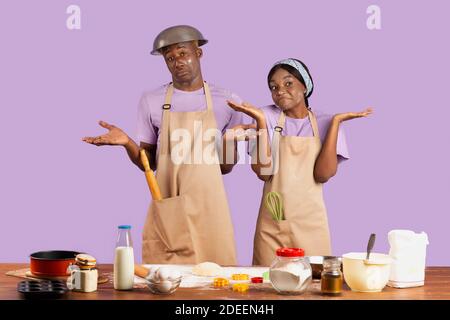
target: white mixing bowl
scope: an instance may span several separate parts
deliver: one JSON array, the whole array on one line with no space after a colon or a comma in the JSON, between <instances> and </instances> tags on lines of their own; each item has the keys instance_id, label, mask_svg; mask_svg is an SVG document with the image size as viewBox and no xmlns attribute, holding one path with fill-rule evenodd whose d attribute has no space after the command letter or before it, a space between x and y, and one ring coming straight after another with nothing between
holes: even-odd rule
<instances>
[{"instance_id":1,"label":"white mixing bowl","mask_svg":"<svg viewBox=\"0 0 450 320\"><path fill-rule=\"evenodd\" d=\"M362 292L380 292L385 287L389 280L391 264L392 260L389 255L377 253L371 253L369 261L366 260L366 253L359 253L353 252L342 255L344 279L346 283L353 291Z\"/></svg>"}]
</instances>

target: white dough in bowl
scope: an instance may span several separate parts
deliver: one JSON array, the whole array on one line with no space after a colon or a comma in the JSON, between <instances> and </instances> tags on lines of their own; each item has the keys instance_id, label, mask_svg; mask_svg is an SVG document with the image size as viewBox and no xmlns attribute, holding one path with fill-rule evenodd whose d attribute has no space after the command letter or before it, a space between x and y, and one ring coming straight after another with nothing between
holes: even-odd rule
<instances>
[{"instance_id":1,"label":"white dough in bowl","mask_svg":"<svg viewBox=\"0 0 450 320\"><path fill-rule=\"evenodd\" d=\"M199 264L198 264L193 267L192 272L194 275L201 276L220 276L222 273L222 267L219 265L215 263L211 262L203 262Z\"/></svg>"}]
</instances>

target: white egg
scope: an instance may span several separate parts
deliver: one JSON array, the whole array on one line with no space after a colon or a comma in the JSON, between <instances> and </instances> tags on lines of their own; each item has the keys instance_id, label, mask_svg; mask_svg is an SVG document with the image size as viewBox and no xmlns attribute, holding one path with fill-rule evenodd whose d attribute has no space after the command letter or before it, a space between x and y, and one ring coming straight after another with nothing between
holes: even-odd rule
<instances>
[{"instance_id":1,"label":"white egg","mask_svg":"<svg viewBox=\"0 0 450 320\"><path fill-rule=\"evenodd\" d=\"M156 269L152 269L147 276L147 279L152 280L152 281L157 280Z\"/></svg>"},{"instance_id":2,"label":"white egg","mask_svg":"<svg viewBox=\"0 0 450 320\"><path fill-rule=\"evenodd\" d=\"M171 272L169 276L169 280L174 280L180 277L181 275L181 273L177 270L171 270Z\"/></svg>"},{"instance_id":3,"label":"white egg","mask_svg":"<svg viewBox=\"0 0 450 320\"><path fill-rule=\"evenodd\" d=\"M156 289L157 287L158 291L163 292L165 293L170 291L172 287L172 283L169 281L161 281L160 283L156 284Z\"/></svg>"},{"instance_id":4,"label":"white egg","mask_svg":"<svg viewBox=\"0 0 450 320\"><path fill-rule=\"evenodd\" d=\"M161 281L168 280L171 274L171 270L168 268L164 267L160 267L156 272L156 274L159 280Z\"/></svg>"},{"instance_id":5,"label":"white egg","mask_svg":"<svg viewBox=\"0 0 450 320\"><path fill-rule=\"evenodd\" d=\"M150 266L149 268L149 272L156 272L158 269L158 267L154 266Z\"/></svg>"}]
</instances>

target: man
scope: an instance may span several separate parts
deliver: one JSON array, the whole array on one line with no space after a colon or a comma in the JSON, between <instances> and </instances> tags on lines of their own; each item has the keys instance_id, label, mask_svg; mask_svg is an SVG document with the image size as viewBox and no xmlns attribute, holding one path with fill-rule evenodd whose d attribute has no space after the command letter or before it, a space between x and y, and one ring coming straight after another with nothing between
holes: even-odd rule
<instances>
[{"instance_id":1,"label":"man","mask_svg":"<svg viewBox=\"0 0 450 320\"><path fill-rule=\"evenodd\" d=\"M233 135L225 135L222 144L216 144L214 136L207 137L208 130L217 129L224 133L228 129L242 123L242 115L227 106L226 100L241 100L238 96L228 91L206 83L203 79L200 62L203 52L201 48L207 41L199 31L191 26L181 25L165 29L155 38L152 55L162 55L172 76L172 82L142 96L138 111L138 134L139 146L124 132L116 126L100 121L100 125L110 131L106 135L82 138L85 142L99 146L108 145L119 145L124 146L131 161L143 171L139 153L140 149L145 149L152 169L156 171L156 178L162 193L163 200L153 201L150 206L143 232L143 263L181 263L188 264L211 261L221 264L232 265L236 264L234 233L221 174L229 173L237 161L236 139ZM212 148L212 154L223 160L231 159L230 164L226 161L214 162L208 161L194 162L184 161L180 163L174 161L177 136L180 132L187 133L190 151L195 151L199 144L203 155ZM192 159L192 154L182 156L183 160ZM231 147L224 147L231 138Z\"/></svg>"}]
</instances>

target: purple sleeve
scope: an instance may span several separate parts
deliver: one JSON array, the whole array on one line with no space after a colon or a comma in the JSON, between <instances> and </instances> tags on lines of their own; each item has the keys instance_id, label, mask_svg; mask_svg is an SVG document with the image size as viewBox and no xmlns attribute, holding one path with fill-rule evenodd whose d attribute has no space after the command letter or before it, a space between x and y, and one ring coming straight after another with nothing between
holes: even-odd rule
<instances>
[{"instance_id":1,"label":"purple sleeve","mask_svg":"<svg viewBox=\"0 0 450 320\"><path fill-rule=\"evenodd\" d=\"M151 120L150 108L147 102L146 94L143 94L140 100L138 108L137 117L137 143L143 142L149 144L157 144L157 134Z\"/></svg>"},{"instance_id":2,"label":"purple sleeve","mask_svg":"<svg viewBox=\"0 0 450 320\"><path fill-rule=\"evenodd\" d=\"M252 156L253 153L257 143L257 138L255 137L251 138L247 141L247 154L251 156ZM246 115L245 116L245 123L256 124L256 120Z\"/></svg>"},{"instance_id":3,"label":"purple sleeve","mask_svg":"<svg viewBox=\"0 0 450 320\"><path fill-rule=\"evenodd\" d=\"M339 128L337 141L337 145L336 149L338 158L338 163L340 163L350 158L346 141L345 132L341 124Z\"/></svg>"},{"instance_id":4,"label":"purple sleeve","mask_svg":"<svg viewBox=\"0 0 450 320\"><path fill-rule=\"evenodd\" d=\"M240 112L235 111L230 108L231 112L232 111L230 120L225 127L222 133L226 133L225 132L226 129L230 129L237 125L245 123L243 121L243 114ZM239 104L242 103L242 99L237 95L235 94L231 94L230 100L231 100Z\"/></svg>"},{"instance_id":5,"label":"purple sleeve","mask_svg":"<svg viewBox=\"0 0 450 320\"><path fill-rule=\"evenodd\" d=\"M338 164L350 158L347 146L344 127L342 122L339 127L337 139L336 152L338 160ZM334 116L326 114L322 114L318 116L318 122L321 140L322 144L324 143L333 117Z\"/></svg>"}]
</instances>

